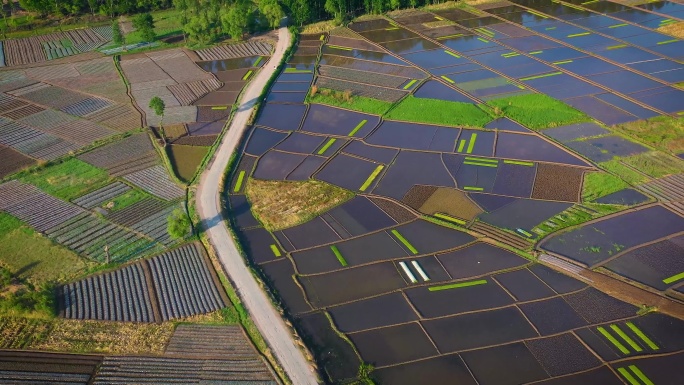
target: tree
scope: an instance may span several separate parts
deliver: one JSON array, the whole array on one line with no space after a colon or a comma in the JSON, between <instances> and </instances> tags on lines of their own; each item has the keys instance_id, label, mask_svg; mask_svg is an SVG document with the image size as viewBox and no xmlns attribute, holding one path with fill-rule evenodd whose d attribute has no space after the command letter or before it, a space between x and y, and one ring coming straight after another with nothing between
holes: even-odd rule
<instances>
[{"instance_id":1,"label":"tree","mask_svg":"<svg viewBox=\"0 0 684 385\"><path fill-rule=\"evenodd\" d=\"M190 220L186 214L181 208L174 210L168 218L167 231L170 236L175 239L181 239L190 233L191 229L191 225Z\"/></svg>"},{"instance_id":2,"label":"tree","mask_svg":"<svg viewBox=\"0 0 684 385\"><path fill-rule=\"evenodd\" d=\"M285 14L281 6L277 0L261 0L258 4L259 10L266 18L273 29L279 26L281 21Z\"/></svg>"},{"instance_id":3,"label":"tree","mask_svg":"<svg viewBox=\"0 0 684 385\"><path fill-rule=\"evenodd\" d=\"M137 15L133 18L132 23L133 25L139 32L144 41L149 42L153 41L156 37L156 34L154 30L154 19L150 13L144 13Z\"/></svg>"},{"instance_id":4,"label":"tree","mask_svg":"<svg viewBox=\"0 0 684 385\"><path fill-rule=\"evenodd\" d=\"M374 385L375 383L370 376L374 369L374 366L370 364L364 363L362 363L359 367L357 375L359 379L361 384L370 385Z\"/></svg>"},{"instance_id":5,"label":"tree","mask_svg":"<svg viewBox=\"0 0 684 385\"><path fill-rule=\"evenodd\" d=\"M149 108L153 109L156 115L160 117L160 128L163 124L163 120L165 109L165 103L160 97L156 96L150 100L149 104Z\"/></svg>"},{"instance_id":6,"label":"tree","mask_svg":"<svg viewBox=\"0 0 684 385\"><path fill-rule=\"evenodd\" d=\"M228 33L233 40L241 40L249 25L253 3L249 0L238 0L236 3L226 9L221 16L221 22L224 33Z\"/></svg>"},{"instance_id":7,"label":"tree","mask_svg":"<svg viewBox=\"0 0 684 385\"><path fill-rule=\"evenodd\" d=\"M113 42L118 45L122 45L125 44L125 39L120 27L118 20L114 20L112 23Z\"/></svg>"}]
</instances>

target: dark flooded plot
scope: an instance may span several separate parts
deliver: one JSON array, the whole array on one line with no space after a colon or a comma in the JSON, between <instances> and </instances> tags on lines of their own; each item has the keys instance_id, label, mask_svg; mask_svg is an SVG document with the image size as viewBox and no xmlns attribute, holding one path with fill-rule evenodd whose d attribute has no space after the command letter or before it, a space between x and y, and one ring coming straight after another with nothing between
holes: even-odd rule
<instances>
[{"instance_id":1,"label":"dark flooded plot","mask_svg":"<svg viewBox=\"0 0 684 385\"><path fill-rule=\"evenodd\" d=\"M267 103L303 103L306 97L307 92L270 92L267 97Z\"/></svg>"},{"instance_id":2,"label":"dark flooded plot","mask_svg":"<svg viewBox=\"0 0 684 385\"><path fill-rule=\"evenodd\" d=\"M564 294L579 290L587 286L584 282L575 279L540 264L536 264L529 267L529 270L542 280L555 291L560 294Z\"/></svg>"},{"instance_id":3,"label":"dark flooded plot","mask_svg":"<svg viewBox=\"0 0 684 385\"><path fill-rule=\"evenodd\" d=\"M524 160L542 161L567 164L581 166L590 166L586 162L565 150L551 143L536 136L526 135L520 135L501 131L498 135L495 157Z\"/></svg>"},{"instance_id":4,"label":"dark flooded plot","mask_svg":"<svg viewBox=\"0 0 684 385\"><path fill-rule=\"evenodd\" d=\"M675 42L662 45L657 45L649 47L649 49L658 53L664 56L666 56L675 60L684 60L684 42L679 40Z\"/></svg>"},{"instance_id":5,"label":"dark flooded plot","mask_svg":"<svg viewBox=\"0 0 684 385\"><path fill-rule=\"evenodd\" d=\"M531 131L530 130L518 123L510 119L506 118L499 118L487 124L484 128L491 129L495 129L507 131L519 132L523 132L527 133Z\"/></svg>"},{"instance_id":6,"label":"dark flooded plot","mask_svg":"<svg viewBox=\"0 0 684 385\"><path fill-rule=\"evenodd\" d=\"M271 92L304 92L308 91L310 84L307 82L276 82L271 88Z\"/></svg>"},{"instance_id":7,"label":"dark flooded plot","mask_svg":"<svg viewBox=\"0 0 684 385\"><path fill-rule=\"evenodd\" d=\"M419 318L401 293L392 293L389 294L336 307L330 308L329 311L338 328L343 332L353 332L373 328L392 325L414 321Z\"/></svg>"},{"instance_id":8,"label":"dark flooded plot","mask_svg":"<svg viewBox=\"0 0 684 385\"><path fill-rule=\"evenodd\" d=\"M641 92L630 95L633 98L638 101L658 109L667 113L677 113L684 110L684 91L675 89L671 87L663 87L658 89Z\"/></svg>"},{"instance_id":9,"label":"dark flooded plot","mask_svg":"<svg viewBox=\"0 0 684 385\"><path fill-rule=\"evenodd\" d=\"M517 50L525 52L544 50L560 47L561 45L543 37L536 35L531 36L519 37L518 38L502 39L501 42Z\"/></svg>"},{"instance_id":10,"label":"dark flooded plot","mask_svg":"<svg viewBox=\"0 0 684 385\"><path fill-rule=\"evenodd\" d=\"M677 232L684 231L684 219L661 206L652 206L647 208L621 214L553 237L541 244L542 248L559 254L583 263L590 265L600 262L621 250L629 248L658 239Z\"/></svg>"},{"instance_id":11,"label":"dark flooded plot","mask_svg":"<svg viewBox=\"0 0 684 385\"><path fill-rule=\"evenodd\" d=\"M304 154L310 154L320 146L325 139L324 137L305 134L298 132L293 132L290 136L276 146L275 149L283 151Z\"/></svg>"},{"instance_id":12,"label":"dark flooded plot","mask_svg":"<svg viewBox=\"0 0 684 385\"><path fill-rule=\"evenodd\" d=\"M390 235L385 232L380 232L342 242L336 245L339 251L348 263L352 266L371 262L403 257L409 255Z\"/></svg>"},{"instance_id":13,"label":"dark flooded plot","mask_svg":"<svg viewBox=\"0 0 684 385\"><path fill-rule=\"evenodd\" d=\"M277 292L278 296L283 302L286 309L293 315L313 310L311 306L307 303L302 289L298 286L293 277L295 273L294 268L289 260L285 258L281 258L280 260L265 264L260 266L272 288Z\"/></svg>"},{"instance_id":14,"label":"dark flooded plot","mask_svg":"<svg viewBox=\"0 0 684 385\"><path fill-rule=\"evenodd\" d=\"M288 131L297 130L306 111L306 105L282 104L266 104L260 114L256 124L276 129Z\"/></svg>"},{"instance_id":15,"label":"dark flooded plot","mask_svg":"<svg viewBox=\"0 0 684 385\"><path fill-rule=\"evenodd\" d=\"M578 384L589 385L623 385L624 383L619 379L615 375L607 366L603 366L603 367L578 374L551 379L536 383L539 385L574 385Z\"/></svg>"},{"instance_id":16,"label":"dark flooded plot","mask_svg":"<svg viewBox=\"0 0 684 385\"><path fill-rule=\"evenodd\" d=\"M402 57L406 60L420 67L427 69L432 69L432 68L449 66L469 62L467 59L461 57L457 57L452 53L441 48L437 48L433 50L418 52L408 54L406 53L402 54Z\"/></svg>"},{"instance_id":17,"label":"dark flooded plot","mask_svg":"<svg viewBox=\"0 0 684 385\"><path fill-rule=\"evenodd\" d=\"M228 197L230 208L230 214L233 218L235 225L239 228L245 228L259 226L260 224L254 217L251 212L249 203L245 195L231 195Z\"/></svg>"},{"instance_id":18,"label":"dark flooded plot","mask_svg":"<svg viewBox=\"0 0 684 385\"><path fill-rule=\"evenodd\" d=\"M286 180L297 181L302 181L310 179L311 177L319 168L325 161L326 159L322 157L316 156L307 156L304 160L298 167L287 176Z\"/></svg>"},{"instance_id":19,"label":"dark flooded plot","mask_svg":"<svg viewBox=\"0 0 684 385\"><path fill-rule=\"evenodd\" d=\"M431 69L429 72L435 76L447 75L451 74L469 72L483 69L483 67L478 64L473 63L468 60L462 58L458 59L461 63L457 65L453 65Z\"/></svg>"},{"instance_id":20,"label":"dark flooded plot","mask_svg":"<svg viewBox=\"0 0 684 385\"><path fill-rule=\"evenodd\" d=\"M559 48L554 48L542 50L543 51L534 55L542 60L549 62L555 62L560 61L573 60L579 58L587 56L580 51L567 47L557 47Z\"/></svg>"},{"instance_id":21,"label":"dark flooded plot","mask_svg":"<svg viewBox=\"0 0 684 385\"><path fill-rule=\"evenodd\" d=\"M292 253L292 257L297 267L298 272L302 274L312 274L325 273L344 268L336 257L330 246L323 247Z\"/></svg>"},{"instance_id":22,"label":"dark flooded plot","mask_svg":"<svg viewBox=\"0 0 684 385\"><path fill-rule=\"evenodd\" d=\"M384 121L373 133L367 140L368 143L383 146L419 150L429 150L434 136L439 127L437 126L391 121ZM459 129L449 129L458 137Z\"/></svg>"},{"instance_id":23,"label":"dark flooded plot","mask_svg":"<svg viewBox=\"0 0 684 385\"><path fill-rule=\"evenodd\" d=\"M262 156L258 161L256 169L253 176L258 179L269 180L284 180L306 157L306 155L294 154L271 150Z\"/></svg>"},{"instance_id":24,"label":"dark flooded plot","mask_svg":"<svg viewBox=\"0 0 684 385\"><path fill-rule=\"evenodd\" d=\"M303 82L310 83L313 79L313 73L309 74L310 73L283 73L277 78L276 83L289 82Z\"/></svg>"},{"instance_id":25,"label":"dark flooded plot","mask_svg":"<svg viewBox=\"0 0 684 385\"><path fill-rule=\"evenodd\" d=\"M321 217L317 217L312 220L300 225L290 228L282 230L282 232L296 249L302 249L335 242L340 240L340 238L326 223Z\"/></svg>"},{"instance_id":26,"label":"dark flooded plot","mask_svg":"<svg viewBox=\"0 0 684 385\"><path fill-rule=\"evenodd\" d=\"M531 194L534 183L534 179L536 174L536 163L531 166L525 165L508 164L503 162L499 164L498 171L494 185L492 189L492 193L525 198L529 198Z\"/></svg>"},{"instance_id":27,"label":"dark flooded plot","mask_svg":"<svg viewBox=\"0 0 684 385\"><path fill-rule=\"evenodd\" d=\"M349 145L344 148L343 152L365 158L379 163L390 164L400 150L371 146L359 141L354 140Z\"/></svg>"},{"instance_id":28,"label":"dark flooded plot","mask_svg":"<svg viewBox=\"0 0 684 385\"><path fill-rule=\"evenodd\" d=\"M418 35L406 29L402 28L392 28L388 30L387 29L370 31L366 32L360 32L360 34L369 40L376 43L389 42L399 41L404 40L418 38Z\"/></svg>"},{"instance_id":29,"label":"dark flooded plot","mask_svg":"<svg viewBox=\"0 0 684 385\"><path fill-rule=\"evenodd\" d=\"M494 152L496 137L496 133L489 131L479 131L464 129L463 130L460 136L457 151L470 155L489 156L493 156ZM458 150L462 147L462 150Z\"/></svg>"},{"instance_id":30,"label":"dark flooded plot","mask_svg":"<svg viewBox=\"0 0 684 385\"><path fill-rule=\"evenodd\" d=\"M563 144L578 139L602 135L611 133L608 130L594 123L580 123L571 125L552 128L543 131L543 134L555 139Z\"/></svg>"},{"instance_id":31,"label":"dark flooded plot","mask_svg":"<svg viewBox=\"0 0 684 385\"><path fill-rule=\"evenodd\" d=\"M349 337L356 346L363 360L377 366L385 366L419 359L438 355L437 351L423 330L418 323L411 323L411 324L389 327L351 334Z\"/></svg>"},{"instance_id":32,"label":"dark flooded plot","mask_svg":"<svg viewBox=\"0 0 684 385\"><path fill-rule=\"evenodd\" d=\"M430 80L424 84L415 92L414 96L420 98L426 98L467 103L475 103L472 99L465 95L435 80Z\"/></svg>"},{"instance_id":33,"label":"dark flooded plot","mask_svg":"<svg viewBox=\"0 0 684 385\"><path fill-rule=\"evenodd\" d=\"M401 151L373 192L374 194L387 196L399 200L401 200L408 190L415 184L433 185L447 187L455 187L454 182L450 175L442 163L440 155L436 153L424 153L405 151Z\"/></svg>"},{"instance_id":34,"label":"dark flooded plot","mask_svg":"<svg viewBox=\"0 0 684 385\"><path fill-rule=\"evenodd\" d=\"M438 251L450 249L464 245L475 240L475 238L469 234L445 227L423 220L419 220L396 227L396 230L421 254L433 253Z\"/></svg>"},{"instance_id":35,"label":"dark flooded plot","mask_svg":"<svg viewBox=\"0 0 684 385\"><path fill-rule=\"evenodd\" d=\"M531 302L519 305L519 307L528 319L535 327L541 335L551 335L581 327L586 325L587 323L561 296L540 301Z\"/></svg>"},{"instance_id":36,"label":"dark flooded plot","mask_svg":"<svg viewBox=\"0 0 684 385\"><path fill-rule=\"evenodd\" d=\"M241 193L245 188L246 183L245 182L247 177L251 175L255 164L258 158L250 156L246 154L242 154L238 165L235 169L231 178L230 183L225 186L226 193L234 194L235 193ZM239 175L244 171L243 175L242 180L238 186Z\"/></svg>"},{"instance_id":37,"label":"dark flooded plot","mask_svg":"<svg viewBox=\"0 0 684 385\"><path fill-rule=\"evenodd\" d=\"M684 321L661 313L654 312L629 320L650 339L658 348L658 350L654 350L646 346L644 348L657 353L661 353L679 351L684 349L684 339L675 337L680 335L684 329ZM645 345L642 339L635 335L633 338L639 341L643 345Z\"/></svg>"},{"instance_id":38,"label":"dark flooded plot","mask_svg":"<svg viewBox=\"0 0 684 385\"><path fill-rule=\"evenodd\" d=\"M465 364L458 354L452 354L381 369L376 369L372 375L380 384L403 385L428 384L444 384L475 385L476 383Z\"/></svg>"},{"instance_id":39,"label":"dark flooded plot","mask_svg":"<svg viewBox=\"0 0 684 385\"><path fill-rule=\"evenodd\" d=\"M430 318L499 307L509 305L515 302L497 283L489 278L485 278L486 283L472 286L460 287L443 290L431 291L426 287L415 288L406 290L405 292L414 306L423 317Z\"/></svg>"},{"instance_id":40,"label":"dark flooded plot","mask_svg":"<svg viewBox=\"0 0 684 385\"><path fill-rule=\"evenodd\" d=\"M340 225L352 236L357 236L375 231L395 225L396 222L367 198L361 196L357 196L351 200L329 211L328 214L332 219Z\"/></svg>"},{"instance_id":41,"label":"dark flooded plot","mask_svg":"<svg viewBox=\"0 0 684 385\"><path fill-rule=\"evenodd\" d=\"M387 53L374 51L369 51L357 49L348 50L329 46L325 46L322 51L323 54L334 55L349 57L365 60L374 61L392 64L406 65L407 63Z\"/></svg>"},{"instance_id":42,"label":"dark flooded plot","mask_svg":"<svg viewBox=\"0 0 684 385\"><path fill-rule=\"evenodd\" d=\"M684 235L670 240L664 240L629 252L607 263L605 267L618 274L633 280L655 288L661 290L665 290L677 282L668 284L663 281L684 271Z\"/></svg>"},{"instance_id":43,"label":"dark flooded plot","mask_svg":"<svg viewBox=\"0 0 684 385\"><path fill-rule=\"evenodd\" d=\"M601 363L573 334L567 333L562 335L532 340L525 342L528 348L546 370L552 376L559 376L575 372L579 372L600 366Z\"/></svg>"},{"instance_id":44,"label":"dark flooded plot","mask_svg":"<svg viewBox=\"0 0 684 385\"><path fill-rule=\"evenodd\" d=\"M273 244L275 248L279 249L273 236L266 230L262 228L255 228L257 229L242 230L237 232L238 239L239 239L245 253L257 264L273 260L277 258L271 246Z\"/></svg>"},{"instance_id":45,"label":"dark flooded plot","mask_svg":"<svg viewBox=\"0 0 684 385\"><path fill-rule=\"evenodd\" d=\"M461 355L480 385L515 385L544 379L549 377L534 356L522 342L507 345L461 353Z\"/></svg>"},{"instance_id":46,"label":"dark flooded plot","mask_svg":"<svg viewBox=\"0 0 684 385\"><path fill-rule=\"evenodd\" d=\"M191 123L187 124L187 128L189 135L193 135L197 136L204 135L215 135L221 133L226 122L225 120L217 120L219 121L205 122L201 122Z\"/></svg>"},{"instance_id":47,"label":"dark flooded plot","mask_svg":"<svg viewBox=\"0 0 684 385\"><path fill-rule=\"evenodd\" d=\"M387 28L392 26L387 19L377 19L361 22L356 22L349 25L348 28L356 32L360 32Z\"/></svg>"},{"instance_id":48,"label":"dark flooded plot","mask_svg":"<svg viewBox=\"0 0 684 385\"><path fill-rule=\"evenodd\" d=\"M560 65L563 69L581 76L585 76L618 71L622 68L595 57L586 57L584 58L575 59L571 62Z\"/></svg>"},{"instance_id":49,"label":"dark flooded plot","mask_svg":"<svg viewBox=\"0 0 684 385\"><path fill-rule=\"evenodd\" d=\"M598 148L601 152L609 157L607 160L613 159L614 156L624 157L637 154L648 151L648 148L636 143L627 140L619 136L613 135L608 135L608 136L585 140L586 143Z\"/></svg>"},{"instance_id":50,"label":"dark flooded plot","mask_svg":"<svg viewBox=\"0 0 684 385\"><path fill-rule=\"evenodd\" d=\"M519 301L528 301L542 299L556 295L556 293L527 269L523 269L500 274L493 277L515 298Z\"/></svg>"},{"instance_id":51,"label":"dark flooded plot","mask_svg":"<svg viewBox=\"0 0 684 385\"><path fill-rule=\"evenodd\" d=\"M387 293L405 287L405 283L391 262L386 262L365 266L345 269L340 271L313 276L301 277L300 280L312 304L319 307L328 306L361 299L372 296Z\"/></svg>"},{"instance_id":52,"label":"dark flooded plot","mask_svg":"<svg viewBox=\"0 0 684 385\"><path fill-rule=\"evenodd\" d=\"M248 57L244 57L240 58L219 60L207 61L202 61L195 63L199 66L205 71L214 73L222 71L233 70L237 69L253 67L257 60L259 60L259 65L263 65L264 59L260 56L252 56Z\"/></svg>"},{"instance_id":53,"label":"dark flooded plot","mask_svg":"<svg viewBox=\"0 0 684 385\"><path fill-rule=\"evenodd\" d=\"M339 154L332 158L325 166L322 170L315 174L315 178L350 190L356 191L361 187L378 165L374 163L357 158L342 154Z\"/></svg>"},{"instance_id":54,"label":"dark flooded plot","mask_svg":"<svg viewBox=\"0 0 684 385\"><path fill-rule=\"evenodd\" d=\"M638 120L636 116L625 112L609 104L590 96L584 96L565 100L566 103L594 118L608 125L618 124Z\"/></svg>"},{"instance_id":55,"label":"dark flooded plot","mask_svg":"<svg viewBox=\"0 0 684 385\"><path fill-rule=\"evenodd\" d=\"M569 203L526 199L520 199L513 203L490 213L486 213L479 216L480 220L498 227L506 228L514 231L518 228L529 230L573 205Z\"/></svg>"},{"instance_id":56,"label":"dark flooded plot","mask_svg":"<svg viewBox=\"0 0 684 385\"><path fill-rule=\"evenodd\" d=\"M306 340L313 345L313 351L318 362L322 364L324 370L328 375L332 381L339 381L356 377L361 362L350 343L345 340L333 329L327 316L322 311L297 318L296 324Z\"/></svg>"},{"instance_id":57,"label":"dark flooded plot","mask_svg":"<svg viewBox=\"0 0 684 385\"><path fill-rule=\"evenodd\" d=\"M676 354L658 357L642 358L634 359L612 364L613 368L618 370L622 369L628 373L634 373L632 366L636 367L642 375L649 379L650 383L658 384L673 385L677 384L684 374L684 368L681 364L684 360L684 351Z\"/></svg>"},{"instance_id":58,"label":"dark flooded plot","mask_svg":"<svg viewBox=\"0 0 684 385\"><path fill-rule=\"evenodd\" d=\"M466 191L471 190L475 190L483 192L491 192L497 176L498 171L496 167L492 167L479 165L475 165L464 163L458 170L455 176L458 186Z\"/></svg>"},{"instance_id":59,"label":"dark flooded plot","mask_svg":"<svg viewBox=\"0 0 684 385\"><path fill-rule=\"evenodd\" d=\"M624 70L598 75L587 76L587 78L595 82L622 93L627 94L649 89L660 87L663 85L662 84L637 74Z\"/></svg>"},{"instance_id":60,"label":"dark flooded plot","mask_svg":"<svg viewBox=\"0 0 684 385\"><path fill-rule=\"evenodd\" d=\"M622 318L630 317L636 314L637 308L630 304L621 301L591 287L584 290L564 296L565 300L572 306L574 310L590 323L597 323L606 322Z\"/></svg>"},{"instance_id":61,"label":"dark flooded plot","mask_svg":"<svg viewBox=\"0 0 684 385\"><path fill-rule=\"evenodd\" d=\"M332 135L347 136L353 132L353 137L364 137L373 130L379 121L379 117L371 115L315 104L311 104L307 115L302 126L303 131ZM364 119L367 122L363 123Z\"/></svg>"},{"instance_id":62,"label":"dark flooded plot","mask_svg":"<svg viewBox=\"0 0 684 385\"><path fill-rule=\"evenodd\" d=\"M509 251L495 247L485 243L477 243L463 249L439 255L437 257L444 267L454 279L468 278L480 276L525 265L529 262L521 257Z\"/></svg>"},{"instance_id":63,"label":"dark flooded plot","mask_svg":"<svg viewBox=\"0 0 684 385\"><path fill-rule=\"evenodd\" d=\"M471 199L486 212L492 212L514 202L519 198L478 193L469 193Z\"/></svg>"}]
</instances>

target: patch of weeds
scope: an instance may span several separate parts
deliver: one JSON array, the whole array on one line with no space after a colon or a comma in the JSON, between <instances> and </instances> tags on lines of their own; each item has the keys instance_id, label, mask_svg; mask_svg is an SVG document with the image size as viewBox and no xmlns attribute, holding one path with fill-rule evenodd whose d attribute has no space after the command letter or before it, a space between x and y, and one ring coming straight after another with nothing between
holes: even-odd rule
<instances>
[{"instance_id":1,"label":"patch of weeds","mask_svg":"<svg viewBox=\"0 0 684 385\"><path fill-rule=\"evenodd\" d=\"M505 116L509 117L532 129L542 129L567 125L575 123L591 121L589 117L582 112L577 110L563 102L543 94L527 94L491 100L487 102L490 106L499 108Z\"/></svg>"}]
</instances>

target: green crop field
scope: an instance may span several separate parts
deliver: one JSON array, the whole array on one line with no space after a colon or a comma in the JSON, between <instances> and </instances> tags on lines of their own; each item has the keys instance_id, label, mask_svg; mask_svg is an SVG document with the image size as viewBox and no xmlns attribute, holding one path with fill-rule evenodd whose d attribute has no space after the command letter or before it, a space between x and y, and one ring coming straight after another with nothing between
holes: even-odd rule
<instances>
[{"instance_id":1,"label":"green crop field","mask_svg":"<svg viewBox=\"0 0 684 385\"><path fill-rule=\"evenodd\" d=\"M455 102L434 99L418 98L411 95L403 100L385 116L390 119L457 126L483 127L494 118L475 104Z\"/></svg>"},{"instance_id":2,"label":"green crop field","mask_svg":"<svg viewBox=\"0 0 684 385\"><path fill-rule=\"evenodd\" d=\"M38 170L21 178L22 181L36 186L46 193L65 200L70 200L86 193L97 189L104 186L110 181L110 177L105 171L95 167L76 158Z\"/></svg>"},{"instance_id":3,"label":"green crop field","mask_svg":"<svg viewBox=\"0 0 684 385\"><path fill-rule=\"evenodd\" d=\"M527 94L492 100L487 103L491 106L498 108L506 116L511 118L532 129L541 129L583 122L592 120L583 113L560 101L543 94Z\"/></svg>"}]
</instances>

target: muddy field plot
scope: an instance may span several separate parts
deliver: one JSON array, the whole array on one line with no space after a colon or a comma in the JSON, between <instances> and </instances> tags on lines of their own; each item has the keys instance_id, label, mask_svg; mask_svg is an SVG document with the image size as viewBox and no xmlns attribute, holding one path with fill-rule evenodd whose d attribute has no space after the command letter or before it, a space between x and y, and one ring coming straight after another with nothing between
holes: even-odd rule
<instances>
[{"instance_id":1,"label":"muddy field plot","mask_svg":"<svg viewBox=\"0 0 684 385\"><path fill-rule=\"evenodd\" d=\"M63 384L86 385L91 383L91 379L104 357L92 355L81 355L46 353L15 351L0 351L0 381L6 384L23 384L28 383L53 384Z\"/></svg>"},{"instance_id":2,"label":"muddy field plot","mask_svg":"<svg viewBox=\"0 0 684 385\"><path fill-rule=\"evenodd\" d=\"M0 178L3 178L14 173L37 163L35 160L20 153L10 148L0 144L0 158L3 160L0 166Z\"/></svg>"}]
</instances>

